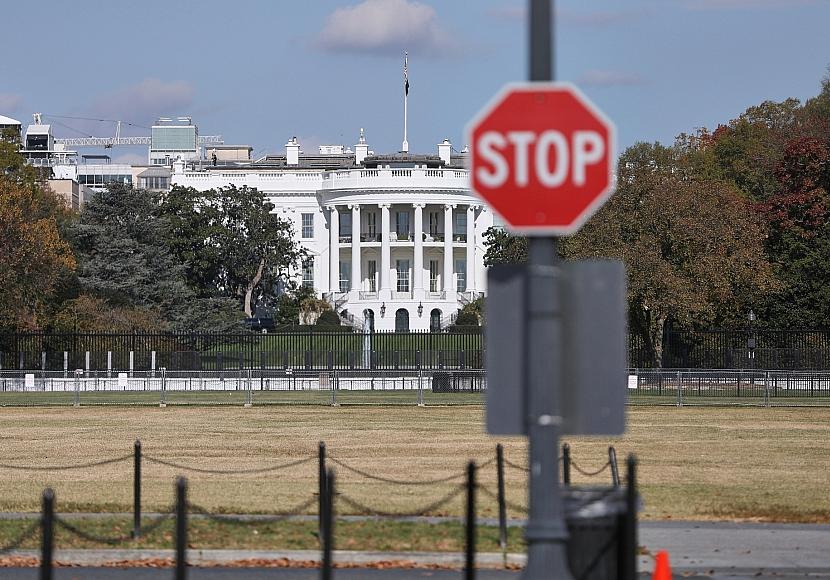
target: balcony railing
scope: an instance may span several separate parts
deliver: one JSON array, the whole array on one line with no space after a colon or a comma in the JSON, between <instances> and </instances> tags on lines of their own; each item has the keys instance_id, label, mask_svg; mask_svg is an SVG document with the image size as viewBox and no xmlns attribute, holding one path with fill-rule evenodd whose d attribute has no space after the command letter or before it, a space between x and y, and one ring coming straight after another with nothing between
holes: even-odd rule
<instances>
[{"instance_id":1,"label":"balcony railing","mask_svg":"<svg viewBox=\"0 0 830 580\"><path fill-rule=\"evenodd\" d=\"M412 291L393 291L392 294L393 299L400 300L412 299Z\"/></svg>"},{"instance_id":2,"label":"balcony railing","mask_svg":"<svg viewBox=\"0 0 830 580\"><path fill-rule=\"evenodd\" d=\"M381 235L378 233L364 233L360 236L362 242L381 242Z\"/></svg>"},{"instance_id":3,"label":"balcony railing","mask_svg":"<svg viewBox=\"0 0 830 580\"><path fill-rule=\"evenodd\" d=\"M351 234L347 235L343 235L339 236L339 242L342 243L351 243L352 239L352 238Z\"/></svg>"},{"instance_id":4,"label":"balcony railing","mask_svg":"<svg viewBox=\"0 0 830 580\"><path fill-rule=\"evenodd\" d=\"M378 291L359 291L359 300L376 300L378 296Z\"/></svg>"}]
</instances>

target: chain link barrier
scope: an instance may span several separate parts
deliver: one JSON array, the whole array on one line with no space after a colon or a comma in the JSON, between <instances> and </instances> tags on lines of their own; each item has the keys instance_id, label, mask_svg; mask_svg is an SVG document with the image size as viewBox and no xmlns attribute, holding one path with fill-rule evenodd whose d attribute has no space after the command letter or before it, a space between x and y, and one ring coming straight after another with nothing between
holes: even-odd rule
<instances>
[{"instance_id":1,"label":"chain link barrier","mask_svg":"<svg viewBox=\"0 0 830 580\"><path fill-rule=\"evenodd\" d=\"M150 462L181 470L204 474L223 475L240 475L261 474L279 471L304 464L310 462L317 458L313 456L278 465L261 468L221 470L217 469L210 469L194 467L165 460L149 455L143 455L143 459Z\"/></svg>"},{"instance_id":2,"label":"chain link barrier","mask_svg":"<svg viewBox=\"0 0 830 580\"><path fill-rule=\"evenodd\" d=\"M13 552L18 549L28 540L36 536L41 526L42 522L41 517L32 522L30 526L23 531L20 536L19 536L10 543L4 546L0 547L0 555L4 555Z\"/></svg>"},{"instance_id":3,"label":"chain link barrier","mask_svg":"<svg viewBox=\"0 0 830 580\"><path fill-rule=\"evenodd\" d=\"M581 468L571 459L570 464L574 470L580 474L587 477L593 477L599 475L611 466L611 462L608 461L602 466L598 469L594 471L585 470Z\"/></svg>"},{"instance_id":4,"label":"chain link barrier","mask_svg":"<svg viewBox=\"0 0 830 580\"><path fill-rule=\"evenodd\" d=\"M504 502L505 506L517 512L524 514L528 514L528 508L519 504L510 501L505 498ZM480 484L476 487L480 491L486 496L498 502L498 497L497 493L492 491L484 486Z\"/></svg>"},{"instance_id":5,"label":"chain link barrier","mask_svg":"<svg viewBox=\"0 0 830 580\"><path fill-rule=\"evenodd\" d=\"M291 517L304 514L310 508L317 503L318 499L314 497L293 507L286 511L260 518L254 519L244 516L214 513L199 505L188 502L188 507L191 512L202 516L209 520L219 523L226 523L238 525L260 525L266 523L282 521Z\"/></svg>"},{"instance_id":6,"label":"chain link barrier","mask_svg":"<svg viewBox=\"0 0 830 580\"><path fill-rule=\"evenodd\" d=\"M417 486L426 485L432 485L450 482L454 480L460 479L466 476L466 470L454 475L428 480L400 480L374 475L349 465L341 460L334 458L329 455L327 459L333 463L345 469L365 478L389 484L400 485L413 485ZM490 464L495 460L492 458L479 466L479 468Z\"/></svg>"},{"instance_id":7,"label":"chain link barrier","mask_svg":"<svg viewBox=\"0 0 830 580\"><path fill-rule=\"evenodd\" d=\"M412 517L423 516L444 506L466 491L467 486L463 484L458 486L452 491L440 499L417 510L406 512L391 512L370 507L344 494L338 494L338 501L341 501L353 509L367 515L387 517Z\"/></svg>"},{"instance_id":8,"label":"chain link barrier","mask_svg":"<svg viewBox=\"0 0 830 580\"><path fill-rule=\"evenodd\" d=\"M4 464L0 462L0 469L18 470L27 471L59 471L83 469L102 466L126 461L133 459L133 454L82 464L58 466L31 466Z\"/></svg>"},{"instance_id":9,"label":"chain link barrier","mask_svg":"<svg viewBox=\"0 0 830 580\"><path fill-rule=\"evenodd\" d=\"M90 542L111 545L118 545L135 539L133 532L119 536L99 536L89 532L85 531L56 514L54 519L56 524L68 532L82 539ZM144 536L150 534L156 530L163 524L174 517L176 509L171 507L170 509L139 528L139 536Z\"/></svg>"}]
</instances>

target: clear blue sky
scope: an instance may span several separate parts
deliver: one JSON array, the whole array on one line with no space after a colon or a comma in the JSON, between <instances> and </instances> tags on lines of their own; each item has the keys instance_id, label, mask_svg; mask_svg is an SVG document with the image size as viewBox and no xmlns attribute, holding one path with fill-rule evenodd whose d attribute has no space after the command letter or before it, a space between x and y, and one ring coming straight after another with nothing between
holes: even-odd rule
<instances>
[{"instance_id":1,"label":"clear blue sky","mask_svg":"<svg viewBox=\"0 0 830 580\"><path fill-rule=\"evenodd\" d=\"M28 123L32 112L123 120L149 126L160 115L193 115L203 134L222 134L226 142L251 144L258 152L282 151L287 138L297 135L307 151L322 143L354 144L361 126L375 152L398 151L402 136L402 51L410 50L410 151L431 153L445 136L460 150L464 125L502 84L527 78L525 0L233 0L145 0L132 2L107 0L4 1L0 45L0 113ZM814 97L830 62L830 0L559 0L556 4L556 77L577 83L619 126L620 149L640 140L670 143L678 133L726 122L760 101ZM107 136L115 130L112 124L58 119L81 132ZM145 158L143 149L121 148L113 156ZM77 136L77 132L56 125L58 136Z\"/></svg>"}]
</instances>

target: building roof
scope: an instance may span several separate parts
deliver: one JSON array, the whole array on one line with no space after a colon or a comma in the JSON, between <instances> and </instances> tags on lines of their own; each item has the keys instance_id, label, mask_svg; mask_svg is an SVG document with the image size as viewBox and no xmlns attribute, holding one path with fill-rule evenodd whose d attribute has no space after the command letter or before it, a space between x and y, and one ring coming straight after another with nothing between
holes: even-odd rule
<instances>
[{"instance_id":1,"label":"building roof","mask_svg":"<svg viewBox=\"0 0 830 580\"><path fill-rule=\"evenodd\" d=\"M161 167L151 167L142 172L136 176L140 178L157 177L171 177L172 173L169 169Z\"/></svg>"},{"instance_id":2,"label":"building roof","mask_svg":"<svg viewBox=\"0 0 830 580\"><path fill-rule=\"evenodd\" d=\"M18 121L9 117L2 115L0 115L0 125L20 125L22 124Z\"/></svg>"},{"instance_id":3,"label":"building roof","mask_svg":"<svg viewBox=\"0 0 830 580\"><path fill-rule=\"evenodd\" d=\"M33 135L43 134L45 135L51 133L51 126L47 124L38 125L34 124L30 124L26 130L26 134L35 134Z\"/></svg>"}]
</instances>

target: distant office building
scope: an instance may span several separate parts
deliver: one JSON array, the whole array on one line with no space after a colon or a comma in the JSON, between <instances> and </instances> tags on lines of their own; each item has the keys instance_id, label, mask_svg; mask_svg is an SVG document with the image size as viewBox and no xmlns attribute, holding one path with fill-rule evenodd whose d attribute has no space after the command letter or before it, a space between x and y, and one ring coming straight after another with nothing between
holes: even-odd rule
<instances>
[{"instance_id":1,"label":"distant office building","mask_svg":"<svg viewBox=\"0 0 830 580\"><path fill-rule=\"evenodd\" d=\"M22 134L22 126L20 122L7 116L0 115L0 139L5 139L15 143L20 143Z\"/></svg>"}]
</instances>

